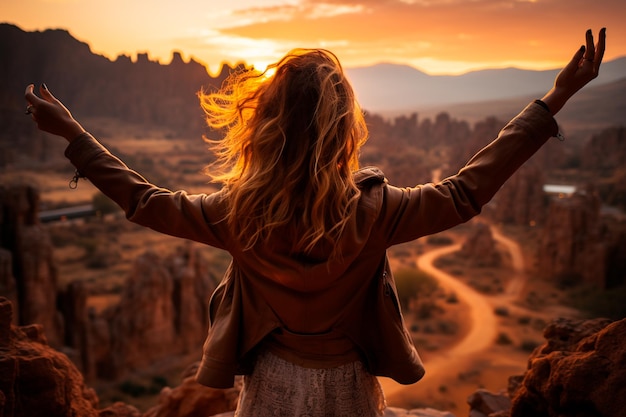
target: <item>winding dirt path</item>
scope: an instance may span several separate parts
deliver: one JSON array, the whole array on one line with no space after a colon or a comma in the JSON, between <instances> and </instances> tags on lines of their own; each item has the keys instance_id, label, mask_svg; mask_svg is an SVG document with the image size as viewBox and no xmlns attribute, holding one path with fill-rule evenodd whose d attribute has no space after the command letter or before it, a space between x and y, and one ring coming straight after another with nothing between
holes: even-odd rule
<instances>
[{"instance_id":1,"label":"winding dirt path","mask_svg":"<svg viewBox=\"0 0 626 417\"><path fill-rule=\"evenodd\" d=\"M505 246L511 257L513 275L510 280L505 289L503 296L509 299L509 301L513 301L520 297L526 283L527 277L525 273L524 257L521 249L518 243L502 234L498 228L491 226L491 231L494 239L504 246Z\"/></svg>"},{"instance_id":2,"label":"winding dirt path","mask_svg":"<svg viewBox=\"0 0 626 417\"><path fill-rule=\"evenodd\" d=\"M517 243L501 234L496 228L492 227L493 237L505 247L511 255L513 274L502 295L495 297L488 297L478 292L468 285L434 266L434 261L438 258L457 251L461 248L461 243L436 249L428 252L418 257L416 263L418 268L435 278L443 288L450 292L455 292L458 298L469 307L470 329L463 339L451 348L445 351L438 352L436 356L429 358L426 364L427 373L419 384L428 386L434 384L446 375L455 375L464 370L474 357L490 348L494 344L498 331L497 317L494 312L494 300L499 304L511 304L519 297L525 285L524 262L522 251ZM386 397L407 390L415 389L414 386L401 385L388 378L380 378Z\"/></svg>"}]
</instances>

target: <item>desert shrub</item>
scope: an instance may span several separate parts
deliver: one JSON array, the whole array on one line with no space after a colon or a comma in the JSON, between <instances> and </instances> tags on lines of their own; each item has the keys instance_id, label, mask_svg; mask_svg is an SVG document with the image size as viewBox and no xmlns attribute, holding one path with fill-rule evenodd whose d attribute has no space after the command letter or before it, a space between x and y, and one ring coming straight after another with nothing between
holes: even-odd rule
<instances>
[{"instance_id":1,"label":"desert shrub","mask_svg":"<svg viewBox=\"0 0 626 417\"><path fill-rule=\"evenodd\" d=\"M160 393L163 388L167 386L168 386L168 382L166 378L162 376L155 376L151 378L151 382L147 388L148 393L153 395L156 394Z\"/></svg>"},{"instance_id":2,"label":"desert shrub","mask_svg":"<svg viewBox=\"0 0 626 417\"><path fill-rule=\"evenodd\" d=\"M106 214L114 213L121 210L115 202L105 195L99 192L94 194L92 198L92 204L95 211L103 215Z\"/></svg>"},{"instance_id":3,"label":"desert shrub","mask_svg":"<svg viewBox=\"0 0 626 417\"><path fill-rule=\"evenodd\" d=\"M455 322L450 320L441 320L437 322L437 328L438 332L447 335L452 335L457 334L459 325Z\"/></svg>"},{"instance_id":4,"label":"desert shrub","mask_svg":"<svg viewBox=\"0 0 626 417\"><path fill-rule=\"evenodd\" d=\"M410 309L415 315L417 319L423 320L428 319L434 317L436 313L438 313L442 311L435 301L429 300L424 300L415 303L411 303Z\"/></svg>"},{"instance_id":5,"label":"desert shrub","mask_svg":"<svg viewBox=\"0 0 626 417\"><path fill-rule=\"evenodd\" d=\"M562 273L555 277L555 280L558 288L563 289L567 289L572 288L578 285L582 280L582 278L580 274L573 272L568 273Z\"/></svg>"},{"instance_id":6,"label":"desert shrub","mask_svg":"<svg viewBox=\"0 0 626 417\"><path fill-rule=\"evenodd\" d=\"M458 296L457 296L456 292L451 292L446 298L446 302L450 304L455 304L459 302Z\"/></svg>"},{"instance_id":7,"label":"desert shrub","mask_svg":"<svg viewBox=\"0 0 626 417\"><path fill-rule=\"evenodd\" d=\"M486 294L491 294L495 293L495 292L491 284L491 283L479 281L479 280L474 279L469 282L470 286L480 292Z\"/></svg>"},{"instance_id":8,"label":"desert shrub","mask_svg":"<svg viewBox=\"0 0 626 417\"><path fill-rule=\"evenodd\" d=\"M436 332L436 331L433 325L429 323L426 323L423 327L423 328L422 332L426 334L435 334Z\"/></svg>"},{"instance_id":9,"label":"desert shrub","mask_svg":"<svg viewBox=\"0 0 626 417\"><path fill-rule=\"evenodd\" d=\"M412 268L410 269L402 269L395 273L395 280L399 299L401 306L405 307L409 306L410 301L417 297L425 297L432 296L438 287L437 281L429 275L417 269Z\"/></svg>"},{"instance_id":10,"label":"desert shrub","mask_svg":"<svg viewBox=\"0 0 626 417\"><path fill-rule=\"evenodd\" d=\"M504 306L499 306L494 309L494 313L498 316L505 317L509 316L509 311L508 307Z\"/></svg>"},{"instance_id":11,"label":"desert shrub","mask_svg":"<svg viewBox=\"0 0 626 417\"><path fill-rule=\"evenodd\" d=\"M541 344L541 343L538 342L534 340L528 339L524 339L520 344L520 349L525 352L529 352L535 351L533 350Z\"/></svg>"},{"instance_id":12,"label":"desert shrub","mask_svg":"<svg viewBox=\"0 0 626 417\"><path fill-rule=\"evenodd\" d=\"M427 240L428 243L433 245L444 246L450 245L454 242L453 241L450 237L443 235L436 234L428 237Z\"/></svg>"},{"instance_id":13,"label":"desert shrub","mask_svg":"<svg viewBox=\"0 0 626 417\"><path fill-rule=\"evenodd\" d=\"M82 236L76 240L76 245L82 248L88 256L94 254L97 250L100 243L97 237Z\"/></svg>"},{"instance_id":14,"label":"desert shrub","mask_svg":"<svg viewBox=\"0 0 626 417\"><path fill-rule=\"evenodd\" d=\"M434 261L434 264L437 268L442 269L451 268L460 264L460 260L456 257L453 255L446 255L448 256L444 256L440 257Z\"/></svg>"},{"instance_id":15,"label":"desert shrub","mask_svg":"<svg viewBox=\"0 0 626 417\"><path fill-rule=\"evenodd\" d=\"M118 387L120 391L132 397L138 397L143 396L148 394L148 390L144 385L131 380L124 380Z\"/></svg>"},{"instance_id":16,"label":"desert shrub","mask_svg":"<svg viewBox=\"0 0 626 417\"><path fill-rule=\"evenodd\" d=\"M497 337L496 342L499 345L508 345L512 344L512 340L508 334L503 332L500 332Z\"/></svg>"},{"instance_id":17,"label":"desert shrub","mask_svg":"<svg viewBox=\"0 0 626 417\"><path fill-rule=\"evenodd\" d=\"M87 268L96 270L101 269L105 269L110 266L110 264L106 256L104 256L100 253L97 252L87 258L85 264Z\"/></svg>"},{"instance_id":18,"label":"desert shrub","mask_svg":"<svg viewBox=\"0 0 626 417\"><path fill-rule=\"evenodd\" d=\"M612 289L603 289L587 286L580 286L569 291L567 303L573 307L585 312L589 317L605 317L615 320L619 320L626 317L626 284Z\"/></svg>"},{"instance_id":19,"label":"desert shrub","mask_svg":"<svg viewBox=\"0 0 626 417\"><path fill-rule=\"evenodd\" d=\"M66 227L53 227L48 228L50 234L50 238L53 246L59 248L64 247L71 244L75 241L76 237L76 233L73 229Z\"/></svg>"},{"instance_id":20,"label":"desert shrub","mask_svg":"<svg viewBox=\"0 0 626 417\"><path fill-rule=\"evenodd\" d=\"M540 318L535 318L532 322L532 328L538 331L543 331L547 325L547 323L544 319Z\"/></svg>"},{"instance_id":21,"label":"desert shrub","mask_svg":"<svg viewBox=\"0 0 626 417\"><path fill-rule=\"evenodd\" d=\"M160 376L154 376L149 383L144 383L127 379L119 384L118 389L125 394L135 398L145 396L158 394L162 389L164 387L168 385L167 378Z\"/></svg>"},{"instance_id":22,"label":"desert shrub","mask_svg":"<svg viewBox=\"0 0 626 417\"><path fill-rule=\"evenodd\" d=\"M157 386L161 388L168 386L168 382L166 378L162 376L154 376L152 379L152 385Z\"/></svg>"}]
</instances>

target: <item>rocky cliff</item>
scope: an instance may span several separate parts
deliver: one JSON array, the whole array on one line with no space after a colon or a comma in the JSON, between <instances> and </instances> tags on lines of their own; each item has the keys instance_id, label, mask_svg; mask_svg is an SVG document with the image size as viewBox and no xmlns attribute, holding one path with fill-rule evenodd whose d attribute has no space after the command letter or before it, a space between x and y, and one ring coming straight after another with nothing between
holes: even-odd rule
<instances>
[{"instance_id":1,"label":"rocky cliff","mask_svg":"<svg viewBox=\"0 0 626 417\"><path fill-rule=\"evenodd\" d=\"M459 255L464 258L469 266L491 267L500 266L502 259L501 254L497 249L495 240L490 229L489 225L481 222L476 222L473 226L469 235L462 245Z\"/></svg>"},{"instance_id":2,"label":"rocky cliff","mask_svg":"<svg viewBox=\"0 0 626 417\"><path fill-rule=\"evenodd\" d=\"M234 68L223 66L221 72L215 77L211 76L204 65L192 59L185 63L180 53L174 52L170 63L164 64L150 60L146 54L139 54L135 63L128 56L120 56L114 61L93 53L87 44L76 40L65 30L53 30L26 32L11 24L0 24L0 54L2 61L0 68L0 79L4 80L0 90L0 109L4 116L0 118L0 167L20 159L20 155L26 154L35 160L44 161L50 158L50 150L54 145L46 135L34 131L31 121L23 116L24 101L23 92L26 85L46 83L52 92L68 106L80 121L88 117L111 118L128 123L145 126L156 126L174 131L180 137L200 138L205 131L205 122L196 95L201 89L217 88Z\"/></svg>"},{"instance_id":3,"label":"rocky cliff","mask_svg":"<svg viewBox=\"0 0 626 417\"><path fill-rule=\"evenodd\" d=\"M184 244L171 253L163 255L147 252L138 258L122 292L120 302L99 313L87 308L88 291L82 281L74 281L65 288L58 288L55 262L48 229L38 221L38 190L28 185L0 186L0 294L15 305L15 324L23 326L36 324L45 327L47 341L53 348L66 351L88 379L101 378L118 378L129 372L164 358L199 351L208 325L208 300L218 280L212 273L210 264L197 253L197 248Z\"/></svg>"},{"instance_id":4,"label":"rocky cliff","mask_svg":"<svg viewBox=\"0 0 626 417\"><path fill-rule=\"evenodd\" d=\"M509 378L507 393L495 393L479 390L468 398L470 417L622 417L626 406L626 319L614 322L602 318L585 321L555 320L544 330L546 341L531 354L525 374ZM194 381L195 363L183 373L183 382L177 387L163 389L156 404L143 414L132 406L118 402L105 409L99 409L99 400L94 390L87 385L78 369L65 355L48 346L42 325L18 326L12 324L12 302L0 296L0 415L4 417L167 417L232 417L241 385L240 379L232 389L218 390L205 387ZM428 409L406 410L390 407L385 412L385 417L455 417L451 412Z\"/></svg>"},{"instance_id":5,"label":"rocky cliff","mask_svg":"<svg viewBox=\"0 0 626 417\"><path fill-rule=\"evenodd\" d=\"M623 126L606 129L593 135L585 145L581 154L581 169L595 173L594 177L594 182L604 203L608 205L619 207L623 210L626 209L626 127Z\"/></svg>"},{"instance_id":6,"label":"rocky cliff","mask_svg":"<svg viewBox=\"0 0 626 417\"><path fill-rule=\"evenodd\" d=\"M47 231L38 221L39 193L34 187L26 185L0 185L0 242L2 265L0 269L0 287L4 290L1 294L8 297L16 303L18 313L16 321L22 325L33 324L42 324L46 329L47 338L52 346L59 348L63 345L63 321L56 309L57 299L57 278L55 265L52 258L53 250Z\"/></svg>"},{"instance_id":7,"label":"rocky cliff","mask_svg":"<svg viewBox=\"0 0 626 417\"><path fill-rule=\"evenodd\" d=\"M67 356L48 345L45 335L45 329L40 325L19 326L12 325L12 302L0 296L0 417L142 417L142 413L132 406L119 402L103 409L99 409L99 400L94 390L87 385L79 370ZM179 401L174 413L162 414L163 405L158 405L144 417L172 416L207 416L234 409L233 400L239 392L231 393L227 390L216 390L197 386L197 401L193 401L193 393L184 396L185 405ZM161 403L171 404L173 395L167 395L172 390L166 389L162 396L168 399ZM189 409L195 407L195 414L184 413Z\"/></svg>"},{"instance_id":8,"label":"rocky cliff","mask_svg":"<svg viewBox=\"0 0 626 417\"><path fill-rule=\"evenodd\" d=\"M626 243L625 222L622 215L602 214L600 198L592 186L577 192L569 198L553 198L550 203L537 254L538 263L537 268L542 276L553 278L565 285L570 285L585 282L601 289L625 284L626 279L623 274L625 270L623 254Z\"/></svg>"},{"instance_id":9,"label":"rocky cliff","mask_svg":"<svg viewBox=\"0 0 626 417\"><path fill-rule=\"evenodd\" d=\"M215 287L216 278L211 275L209 265L191 248L183 248L163 259L157 254L148 252L138 258L121 296L121 302L103 312L101 316L91 315L89 321L94 324L91 335L92 345L85 351L90 358L87 371L90 376L117 379L131 371L143 368L156 361L172 356L195 352L199 355L208 325L208 300Z\"/></svg>"},{"instance_id":10,"label":"rocky cliff","mask_svg":"<svg viewBox=\"0 0 626 417\"><path fill-rule=\"evenodd\" d=\"M622 417L626 410L626 319L615 322L603 319L596 319L587 321L556 320L545 329L544 334L547 342L535 350L531 355L528 362L528 369L518 387L512 390L512 405L509 417L575 417Z\"/></svg>"}]
</instances>

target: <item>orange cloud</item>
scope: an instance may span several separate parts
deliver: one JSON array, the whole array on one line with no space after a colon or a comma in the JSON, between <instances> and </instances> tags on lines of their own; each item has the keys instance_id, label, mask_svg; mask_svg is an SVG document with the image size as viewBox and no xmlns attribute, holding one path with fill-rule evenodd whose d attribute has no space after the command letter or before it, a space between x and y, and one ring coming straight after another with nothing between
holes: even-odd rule
<instances>
[{"instance_id":1,"label":"orange cloud","mask_svg":"<svg viewBox=\"0 0 626 417\"><path fill-rule=\"evenodd\" d=\"M277 42L298 43L302 46L340 45L334 49L344 60L355 61L382 61L413 61L424 59L462 62L479 65L493 65L531 63L548 66L563 62L583 42L585 29L607 26L609 35L616 39L626 39L626 32L621 21L626 14L626 4L621 0L604 0L601 7L590 7L588 1L570 0L503 1L497 0L459 1L432 1L418 0L374 1L328 0L322 3L311 0L292 5L250 9L239 11L238 15L250 18L246 24L223 27L220 32L238 37L267 39ZM613 56L626 54L626 45L622 44Z\"/></svg>"}]
</instances>

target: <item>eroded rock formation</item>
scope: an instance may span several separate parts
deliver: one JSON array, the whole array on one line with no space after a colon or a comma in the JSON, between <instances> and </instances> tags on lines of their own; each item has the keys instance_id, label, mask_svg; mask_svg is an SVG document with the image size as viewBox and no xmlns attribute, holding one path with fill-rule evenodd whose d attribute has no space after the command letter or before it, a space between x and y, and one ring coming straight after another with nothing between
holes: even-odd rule
<instances>
[{"instance_id":1,"label":"eroded rock formation","mask_svg":"<svg viewBox=\"0 0 626 417\"><path fill-rule=\"evenodd\" d=\"M22 416L27 417L43 416L50 417L81 416L88 417L97 416L96 407L99 401L94 390L87 387L84 383L82 375L66 356L47 345L42 326L34 325L19 327L12 325L12 306L10 301L5 298L0 298L0 391L3 395L4 401L0 414L4 417Z\"/></svg>"},{"instance_id":2,"label":"eroded rock formation","mask_svg":"<svg viewBox=\"0 0 626 417\"><path fill-rule=\"evenodd\" d=\"M15 303L15 325L39 324L43 326L47 340L51 346L68 354L87 378L114 378L168 356L200 351L207 327L207 301L216 285L210 266L191 245L182 246L166 257L148 252L138 258L123 290L120 303L101 313L90 312L87 307L88 292L83 282L72 282L66 288L58 289L55 263L52 256L53 250L47 229L38 222L39 192L30 185L18 185L0 188L0 294Z\"/></svg>"},{"instance_id":3,"label":"eroded rock formation","mask_svg":"<svg viewBox=\"0 0 626 417\"><path fill-rule=\"evenodd\" d=\"M586 190L581 191L568 198L553 199L550 205L538 252L538 269L542 275L555 278L561 282L570 284L580 282L591 283L602 289L606 286L607 269L610 268L609 262L609 253L614 246L619 244L620 236L613 236L615 231L604 227L600 214L600 208L601 204L598 195L591 187Z\"/></svg>"},{"instance_id":4,"label":"eroded rock formation","mask_svg":"<svg viewBox=\"0 0 626 417\"><path fill-rule=\"evenodd\" d=\"M1 255L0 284L7 289L9 298L17 297L17 323L24 325L38 323L46 328L46 336L52 346L59 348L63 345L63 321L56 309L57 277L55 265L52 257L53 250L48 231L38 222L39 202L39 192L35 187L26 184L11 186L0 186L0 245L6 252Z\"/></svg>"},{"instance_id":5,"label":"eroded rock formation","mask_svg":"<svg viewBox=\"0 0 626 417\"><path fill-rule=\"evenodd\" d=\"M215 280L211 274L209 265L192 246L180 247L175 253L165 258L152 252L147 252L138 258L123 290L120 302L98 315L92 314L90 318L88 347L86 354L90 356L85 362L87 366L86 371L89 375L104 378L118 378L130 371L148 366L155 361L171 356L200 351L208 325L207 301L215 287Z\"/></svg>"},{"instance_id":6,"label":"eroded rock formation","mask_svg":"<svg viewBox=\"0 0 626 417\"><path fill-rule=\"evenodd\" d=\"M198 363L195 363L186 370L183 375L183 382L177 387L173 388L165 387L160 394L157 405L146 412L142 417L203 417L216 415L231 411L235 409L242 386L242 379L237 377L234 388L224 389L214 389L201 385L195 381L195 376L197 369Z\"/></svg>"},{"instance_id":7,"label":"eroded rock formation","mask_svg":"<svg viewBox=\"0 0 626 417\"><path fill-rule=\"evenodd\" d=\"M118 402L104 409L98 409L99 400L94 390L85 384L82 374L67 356L48 345L42 326L36 324L18 327L12 324L12 302L0 296L0 417L141 417L142 413L133 406ZM198 396L194 397L187 387L195 383L188 378L178 389L166 389L158 406L145 417L172 416L208 416L221 412L234 409L232 396L238 394L236 390L229 394L223 390L213 390L205 387L197 392ZM175 393L181 393L184 397L184 402L177 397ZM184 411L194 409L196 414L189 414ZM168 409L169 413L164 414L157 411ZM174 403L176 408L166 408Z\"/></svg>"},{"instance_id":8,"label":"eroded rock formation","mask_svg":"<svg viewBox=\"0 0 626 417\"><path fill-rule=\"evenodd\" d=\"M501 261L501 256L497 249L495 240L491 232L489 225L481 222L475 222L472 231L461 247L460 254L466 261L469 265L486 267L499 265Z\"/></svg>"},{"instance_id":9,"label":"eroded rock formation","mask_svg":"<svg viewBox=\"0 0 626 417\"><path fill-rule=\"evenodd\" d=\"M532 164L528 163L518 170L504 185L499 191L493 200L486 206L485 210L493 220L501 223L526 226L531 225L538 225L544 222L546 207L545 195L543 190L543 186L545 182L543 171L538 164Z\"/></svg>"},{"instance_id":10,"label":"eroded rock formation","mask_svg":"<svg viewBox=\"0 0 626 417\"><path fill-rule=\"evenodd\" d=\"M578 321L556 320L543 331L548 342L535 350L529 359L528 369L512 401L510 417L614 417L623 416L626 409L626 319L614 322L602 319L582 322Z\"/></svg>"}]
</instances>

